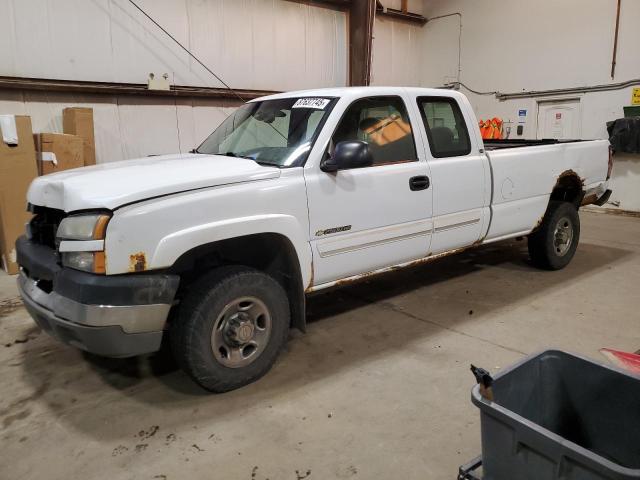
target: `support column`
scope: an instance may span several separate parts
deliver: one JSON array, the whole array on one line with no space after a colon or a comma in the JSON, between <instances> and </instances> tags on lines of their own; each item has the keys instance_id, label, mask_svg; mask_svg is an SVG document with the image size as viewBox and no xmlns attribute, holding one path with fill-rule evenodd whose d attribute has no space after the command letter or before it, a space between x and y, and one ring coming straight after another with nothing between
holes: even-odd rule
<instances>
[{"instance_id":1,"label":"support column","mask_svg":"<svg viewBox=\"0 0 640 480\"><path fill-rule=\"evenodd\" d=\"M352 0L349 12L349 85L354 86L364 86L369 85L371 74L372 42L373 29L376 7L376 0Z\"/></svg>"}]
</instances>

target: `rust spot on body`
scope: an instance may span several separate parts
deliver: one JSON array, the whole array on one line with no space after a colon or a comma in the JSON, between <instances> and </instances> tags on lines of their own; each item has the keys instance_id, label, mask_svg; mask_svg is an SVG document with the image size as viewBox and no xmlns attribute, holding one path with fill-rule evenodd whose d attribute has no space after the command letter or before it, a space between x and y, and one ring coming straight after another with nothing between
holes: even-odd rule
<instances>
[{"instance_id":1,"label":"rust spot on body","mask_svg":"<svg viewBox=\"0 0 640 480\"><path fill-rule=\"evenodd\" d=\"M546 211L537 221L534 226L532 230L532 233L539 229L541 227L545 217L546 213Z\"/></svg>"},{"instance_id":2,"label":"rust spot on body","mask_svg":"<svg viewBox=\"0 0 640 480\"><path fill-rule=\"evenodd\" d=\"M557 186L562 185L562 180L565 179L572 177L579 180L581 185L584 186L584 179L580 178L578 174L573 170L572 169L568 169L568 170L563 171L558 177L556 184Z\"/></svg>"},{"instance_id":3,"label":"rust spot on body","mask_svg":"<svg viewBox=\"0 0 640 480\"><path fill-rule=\"evenodd\" d=\"M129 269L130 272L138 272L146 270L147 267L146 256L144 252L139 252L131 255L130 254Z\"/></svg>"},{"instance_id":4,"label":"rust spot on body","mask_svg":"<svg viewBox=\"0 0 640 480\"><path fill-rule=\"evenodd\" d=\"M313 258L312 256L311 263L311 273L309 282L307 287L305 290L305 292L309 292L313 288L314 282L314 265Z\"/></svg>"},{"instance_id":5,"label":"rust spot on body","mask_svg":"<svg viewBox=\"0 0 640 480\"><path fill-rule=\"evenodd\" d=\"M551 196L551 200L555 200L566 201L572 203L577 207L579 207L584 196L585 184L585 179L581 178L574 170L570 169L564 171L558 176L555 184L552 189Z\"/></svg>"},{"instance_id":6,"label":"rust spot on body","mask_svg":"<svg viewBox=\"0 0 640 480\"><path fill-rule=\"evenodd\" d=\"M597 193L596 195L595 193L584 197L581 203L582 206L591 204L595 203L598 199Z\"/></svg>"},{"instance_id":7,"label":"rust spot on body","mask_svg":"<svg viewBox=\"0 0 640 480\"><path fill-rule=\"evenodd\" d=\"M430 254L427 256L413 261L376 270L341 279L324 285L318 290L316 286L307 288L305 292L310 293L328 288L334 288L362 281L375 276L396 271L414 267L431 262L438 259L466 251L482 245L483 239L479 239L471 245L464 247L454 249L436 254Z\"/></svg>"}]
</instances>

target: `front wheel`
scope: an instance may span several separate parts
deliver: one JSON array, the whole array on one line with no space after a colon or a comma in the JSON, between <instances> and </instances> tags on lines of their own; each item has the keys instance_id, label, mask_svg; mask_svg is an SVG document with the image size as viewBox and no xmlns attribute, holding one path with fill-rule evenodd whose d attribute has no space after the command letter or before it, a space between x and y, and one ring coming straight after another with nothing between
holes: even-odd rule
<instances>
[{"instance_id":1,"label":"front wheel","mask_svg":"<svg viewBox=\"0 0 640 480\"><path fill-rule=\"evenodd\" d=\"M195 282L179 307L177 317L169 328L174 354L183 369L202 387L213 392L225 392L253 382L269 371L286 341L289 328L289 306L286 293L279 283L269 275L246 267L230 266L217 269Z\"/></svg>"},{"instance_id":2,"label":"front wheel","mask_svg":"<svg viewBox=\"0 0 640 480\"><path fill-rule=\"evenodd\" d=\"M551 201L540 228L528 236L528 248L531 260L535 266L549 270L558 270L563 268L570 262L574 255L579 241L580 231L580 222L577 208L571 203L559 201Z\"/></svg>"}]
</instances>

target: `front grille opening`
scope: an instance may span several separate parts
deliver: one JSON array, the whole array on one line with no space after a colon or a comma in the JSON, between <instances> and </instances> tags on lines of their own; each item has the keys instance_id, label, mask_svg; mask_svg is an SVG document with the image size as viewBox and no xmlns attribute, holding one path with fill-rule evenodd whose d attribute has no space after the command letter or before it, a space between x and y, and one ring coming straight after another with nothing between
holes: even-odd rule
<instances>
[{"instance_id":1,"label":"front grille opening","mask_svg":"<svg viewBox=\"0 0 640 480\"><path fill-rule=\"evenodd\" d=\"M62 220L66 215L64 211L45 207L35 206L33 211L35 215L30 223L31 241L48 246L52 248L56 248L56 234L58 227Z\"/></svg>"},{"instance_id":2,"label":"front grille opening","mask_svg":"<svg viewBox=\"0 0 640 480\"><path fill-rule=\"evenodd\" d=\"M49 280L38 280L36 284L39 289L48 294L52 292L53 288L53 282Z\"/></svg>"}]
</instances>

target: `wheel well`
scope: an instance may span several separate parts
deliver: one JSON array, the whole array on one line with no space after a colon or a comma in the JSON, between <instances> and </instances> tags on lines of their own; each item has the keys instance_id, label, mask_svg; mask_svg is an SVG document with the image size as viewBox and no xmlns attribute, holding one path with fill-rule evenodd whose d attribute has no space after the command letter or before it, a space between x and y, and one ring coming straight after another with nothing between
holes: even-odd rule
<instances>
[{"instance_id":1,"label":"wheel well","mask_svg":"<svg viewBox=\"0 0 640 480\"><path fill-rule=\"evenodd\" d=\"M573 204L577 207L579 207L584 196L583 183L575 172L571 171L566 171L559 176L555 186L552 191L550 199L552 201L565 201Z\"/></svg>"},{"instance_id":2,"label":"wheel well","mask_svg":"<svg viewBox=\"0 0 640 480\"><path fill-rule=\"evenodd\" d=\"M215 268L226 265L242 265L262 271L270 275L280 283L286 291L289 298L291 313L291 326L305 331L305 299L299 262L294 246L289 239L282 235L275 233L262 233L232 238L206 244L193 248L179 257L170 269L171 273L180 274L180 286L176 296L178 300L188 291L188 287L202 275Z\"/></svg>"}]
</instances>

